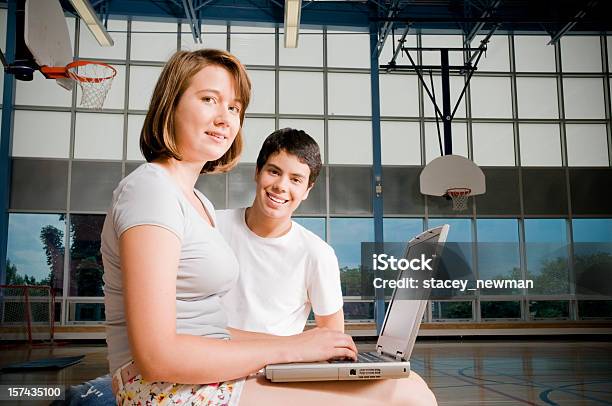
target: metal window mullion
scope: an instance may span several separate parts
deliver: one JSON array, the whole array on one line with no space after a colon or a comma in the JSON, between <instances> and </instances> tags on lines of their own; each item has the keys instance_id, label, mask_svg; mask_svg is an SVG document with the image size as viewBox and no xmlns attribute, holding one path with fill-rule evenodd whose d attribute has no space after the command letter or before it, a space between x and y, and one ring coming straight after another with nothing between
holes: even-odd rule
<instances>
[{"instance_id":1,"label":"metal window mullion","mask_svg":"<svg viewBox=\"0 0 612 406\"><path fill-rule=\"evenodd\" d=\"M563 74L561 48L559 42L555 46L556 63L558 83L558 97L561 141L562 165L565 174L566 192L567 206L568 212L567 214L568 218L567 222L568 242L573 240L570 234L572 232L571 224L573 220L572 213L571 188L569 162L569 155L566 136L566 126L567 124L565 115ZM576 288L572 286L575 280L573 261L573 244L570 242L568 246L568 282L570 285L570 293ZM576 301L570 300L569 307L570 319L575 320L578 314Z\"/></svg>"},{"instance_id":2,"label":"metal window mullion","mask_svg":"<svg viewBox=\"0 0 612 406\"><path fill-rule=\"evenodd\" d=\"M473 140L472 123L473 121L471 107L471 86L467 85L465 89L464 100L465 109L466 131L468 154L468 158L473 161ZM472 207L472 213L470 214L472 235L472 248L471 252L472 258L472 272L476 279L479 279L478 255L477 240L477 211L475 199L472 197L473 202ZM476 291L473 299L474 302L473 317L477 323L481 321L480 302L480 291ZM464 83L466 79L464 75Z\"/></svg>"},{"instance_id":3,"label":"metal window mullion","mask_svg":"<svg viewBox=\"0 0 612 406\"><path fill-rule=\"evenodd\" d=\"M522 280L527 280L527 249L526 245L525 222L525 218L519 218L517 222L518 223L519 251L520 271ZM521 293L521 299L525 300L526 304L525 319L527 319L527 312L529 311L529 307L527 301L528 293L524 287Z\"/></svg>"},{"instance_id":4,"label":"metal window mullion","mask_svg":"<svg viewBox=\"0 0 612 406\"><path fill-rule=\"evenodd\" d=\"M130 62L131 56L131 19L128 19L127 24L126 43L125 66L124 98L123 114L124 116L123 124L124 122L123 135L124 136L123 143L123 155L124 159L122 161L122 178L126 176L126 161L128 160L127 153L128 142L129 106L129 98L130 96L129 87L131 75L131 66Z\"/></svg>"},{"instance_id":5,"label":"metal window mullion","mask_svg":"<svg viewBox=\"0 0 612 406\"><path fill-rule=\"evenodd\" d=\"M568 294L534 294L536 295L531 295L529 296L529 300L540 301L570 301L573 297Z\"/></svg>"},{"instance_id":6,"label":"metal window mullion","mask_svg":"<svg viewBox=\"0 0 612 406\"><path fill-rule=\"evenodd\" d=\"M176 35L177 42L175 52L179 50L181 50L181 45L182 29L182 25L180 20L177 20L177 24ZM197 44L195 38L194 39L194 44Z\"/></svg>"},{"instance_id":7,"label":"metal window mullion","mask_svg":"<svg viewBox=\"0 0 612 406\"><path fill-rule=\"evenodd\" d=\"M472 234L471 254L472 256L472 273L477 281L480 279L479 271L478 254L478 242L479 244L477 229L477 220L473 219L470 223ZM479 296L481 292L478 290L474 293Z\"/></svg>"},{"instance_id":8,"label":"metal window mullion","mask_svg":"<svg viewBox=\"0 0 612 406\"><path fill-rule=\"evenodd\" d=\"M510 60L511 87L512 107L512 114L514 134L515 160L515 164L519 169L519 175L522 166L520 150L520 135L518 119L518 106L517 83L516 72L513 48L514 50L514 44L513 37L509 36Z\"/></svg>"},{"instance_id":9,"label":"metal window mullion","mask_svg":"<svg viewBox=\"0 0 612 406\"><path fill-rule=\"evenodd\" d=\"M568 161L568 155L566 139L566 131L564 97L563 75L562 72L561 49L559 43L555 43L555 52L556 72L557 84L558 102L559 116L561 140L562 166L566 168L569 166Z\"/></svg>"},{"instance_id":10,"label":"metal window mullion","mask_svg":"<svg viewBox=\"0 0 612 406\"><path fill-rule=\"evenodd\" d=\"M419 79L417 88L418 94L419 122L421 146L421 165L424 167L427 163L427 139L425 129L425 125L424 96L423 85ZM424 209L424 221L426 230L428 226L429 212L428 207L429 199L427 195L424 195L423 203ZM422 65L422 52L417 50L416 55L418 64ZM422 42L421 34L417 34L416 37L417 47L421 48ZM398 44L398 46L403 46L403 44ZM431 301L429 301L430 305L431 308Z\"/></svg>"},{"instance_id":11,"label":"metal window mullion","mask_svg":"<svg viewBox=\"0 0 612 406\"><path fill-rule=\"evenodd\" d=\"M465 114L466 126L467 145L468 151L468 158L474 162L473 143L473 128L472 130L473 120L471 106L471 82L466 88L464 96L464 103L466 110Z\"/></svg>"},{"instance_id":12,"label":"metal window mullion","mask_svg":"<svg viewBox=\"0 0 612 406\"><path fill-rule=\"evenodd\" d=\"M0 212L0 254L0 282L6 282L6 265L8 250L8 233L10 200L10 196L12 180L11 176L12 164L11 156L14 120L14 114L15 90L16 89L14 76L5 74L4 77L2 101L2 119L0 129L0 170L3 180L0 190L1 207ZM16 21L17 21L16 12L17 6L16 1L8 1L6 36L6 57L10 60L14 59L15 55Z\"/></svg>"},{"instance_id":13,"label":"metal window mullion","mask_svg":"<svg viewBox=\"0 0 612 406\"><path fill-rule=\"evenodd\" d=\"M130 65L132 66L153 67L162 67L162 69L165 65L165 62L157 61L151 61L135 60L131 60L130 58ZM148 110L144 109L146 110L141 110L145 112Z\"/></svg>"},{"instance_id":14,"label":"metal window mullion","mask_svg":"<svg viewBox=\"0 0 612 406\"><path fill-rule=\"evenodd\" d=\"M30 209L9 209L8 213L13 214L13 213L18 214L58 214L58 210L46 209L38 209L34 210Z\"/></svg>"},{"instance_id":15,"label":"metal window mullion","mask_svg":"<svg viewBox=\"0 0 612 406\"><path fill-rule=\"evenodd\" d=\"M282 113L278 115L280 121L281 119L286 120L317 120L321 121L325 120L323 114L304 114L286 113ZM325 158L322 154L321 158L323 162L324 164L325 162Z\"/></svg>"},{"instance_id":16,"label":"metal window mullion","mask_svg":"<svg viewBox=\"0 0 612 406\"><path fill-rule=\"evenodd\" d=\"M231 52L231 26L230 22L227 22L226 27L226 48L228 52Z\"/></svg>"},{"instance_id":17,"label":"metal window mullion","mask_svg":"<svg viewBox=\"0 0 612 406\"><path fill-rule=\"evenodd\" d=\"M425 313L425 322L431 322L433 319L432 309L433 303L431 300L428 300Z\"/></svg>"},{"instance_id":18,"label":"metal window mullion","mask_svg":"<svg viewBox=\"0 0 612 406\"><path fill-rule=\"evenodd\" d=\"M296 65L280 65L280 59L279 61L279 69L282 69L283 71L294 72L315 72L319 73L323 72L323 68L321 67L312 66ZM280 49L280 33L279 35L279 51Z\"/></svg>"},{"instance_id":19,"label":"metal window mullion","mask_svg":"<svg viewBox=\"0 0 612 406\"><path fill-rule=\"evenodd\" d=\"M575 249L573 237L573 213L571 196L571 188L569 162L564 166L567 174L566 177L568 208L568 219L566 224L567 240L568 246L567 250L568 258L568 277L570 301L569 304L569 316L570 320L579 320L579 311L576 288L576 283L577 277L575 263ZM612 159L612 153L610 133L610 100L608 68L607 63L607 50L606 35L600 37L601 52L602 58L602 66L604 74L604 97L606 121L606 127L608 142L608 152L609 160ZM565 149L566 159L567 157L567 149L566 132L564 130ZM563 119L566 125L564 109L563 111ZM562 128L565 130L565 124Z\"/></svg>"},{"instance_id":20,"label":"metal window mullion","mask_svg":"<svg viewBox=\"0 0 612 406\"><path fill-rule=\"evenodd\" d=\"M610 92L610 68L608 65L608 58L610 57L608 53L608 39L606 35L602 35L601 40L602 56L603 54L602 64L604 75L604 98L606 119L608 150L609 166L612 166L612 111L611 113L612 105L612 95Z\"/></svg>"},{"instance_id":21,"label":"metal window mullion","mask_svg":"<svg viewBox=\"0 0 612 406\"><path fill-rule=\"evenodd\" d=\"M332 218L361 218L372 219L372 217L371 213L361 212L359 213L337 214L333 214Z\"/></svg>"},{"instance_id":22,"label":"metal window mullion","mask_svg":"<svg viewBox=\"0 0 612 406\"><path fill-rule=\"evenodd\" d=\"M76 82L73 81L73 86L70 111L70 136L68 160L67 190L66 195L67 200L66 205L66 211L64 247L64 263L62 287L63 291L62 296L62 310L60 320L60 325L65 325L67 321L67 303L66 298L68 295L70 286L70 249L71 243L70 239L71 225L71 215L70 211L71 205L71 187L72 165L74 158L74 146L76 139L76 107L78 92ZM80 50L80 19L75 19L75 35L74 44L75 54L79 56Z\"/></svg>"},{"instance_id":23,"label":"metal window mullion","mask_svg":"<svg viewBox=\"0 0 612 406\"><path fill-rule=\"evenodd\" d=\"M566 136L566 126L567 124L565 115L564 92L561 45L555 43L557 72L558 82L558 95L561 139L562 161L562 166L564 170L566 187L567 211L566 229L568 234L567 239L568 246L567 249L568 260L567 258L569 291L571 295L575 297L575 281L574 252L572 232L573 228L572 226L573 220L572 209L570 173L569 162L569 154ZM578 312L576 300L570 300L569 305L569 312L570 320L577 320Z\"/></svg>"},{"instance_id":24,"label":"metal window mullion","mask_svg":"<svg viewBox=\"0 0 612 406\"><path fill-rule=\"evenodd\" d=\"M568 267L568 279L570 300L569 307L569 316L570 320L577 320L577 302L575 301L576 293L576 288L575 284L577 279L576 276L575 262L574 260L575 256L573 236L573 220L570 212L570 218L566 221L567 243Z\"/></svg>"},{"instance_id":25,"label":"metal window mullion","mask_svg":"<svg viewBox=\"0 0 612 406\"><path fill-rule=\"evenodd\" d=\"M417 82L419 85L417 86L419 109L419 129L421 132L421 165L423 166L427 165L427 138L425 132L425 106L424 97L423 86L417 75ZM418 64L421 65L423 64L420 50L416 54ZM417 47L421 48L421 34L416 35ZM427 216L427 204L425 204L425 216ZM403 43L398 45L399 47L404 45Z\"/></svg>"},{"instance_id":26,"label":"metal window mullion","mask_svg":"<svg viewBox=\"0 0 612 406\"><path fill-rule=\"evenodd\" d=\"M473 138L472 135L471 124L466 124L466 129L468 140L467 139L468 149L468 156L473 162L473 151L472 142ZM472 203L472 216L476 219L478 214L477 199L473 196L471 197ZM467 123L471 123L471 99L472 98L468 99L469 91L470 86L466 86L465 95L464 94L465 99L464 104L469 100L469 116L470 120ZM470 51L463 51L464 59ZM466 107L466 118L468 118L468 110ZM465 83L466 79L464 74L463 78Z\"/></svg>"},{"instance_id":27,"label":"metal window mullion","mask_svg":"<svg viewBox=\"0 0 612 406\"><path fill-rule=\"evenodd\" d=\"M524 204L523 181L519 124L518 109L518 97L515 53L514 40L514 36L510 34L508 38L509 44L509 56L511 80L512 113L513 123L513 129L515 153L515 166L517 167L518 179L518 188L520 212L520 218L524 218ZM523 256L525 250L521 248L521 241L525 242L521 237L521 223L519 218L517 222L519 238L519 263L522 280L526 280L526 271ZM523 288L520 293L521 313L522 320L529 321L529 305L527 297L528 293L526 288Z\"/></svg>"},{"instance_id":28,"label":"metal window mullion","mask_svg":"<svg viewBox=\"0 0 612 406\"><path fill-rule=\"evenodd\" d=\"M463 77L465 90L462 103L464 104L466 110L465 112L466 134L466 138L468 159L474 161L473 154L473 148L472 141L473 143L472 123L471 100L471 85L470 87L471 80L474 76L468 76L469 81L466 86L466 76L464 73ZM473 215L475 219L477 215L476 199L472 197L473 203ZM469 59L468 57L471 52L465 50L461 53L464 59L464 63ZM465 43L465 34L463 31L462 36L462 40L465 45L469 47L471 45ZM453 116L453 122L457 121ZM460 118L457 122L461 122ZM457 105L457 112L459 108Z\"/></svg>"},{"instance_id":29,"label":"metal window mullion","mask_svg":"<svg viewBox=\"0 0 612 406\"><path fill-rule=\"evenodd\" d=\"M528 300L527 295L523 295L519 297L520 310L521 314L521 320L524 321L529 321L529 315L530 317L529 310L529 304Z\"/></svg>"},{"instance_id":30,"label":"metal window mullion","mask_svg":"<svg viewBox=\"0 0 612 406\"><path fill-rule=\"evenodd\" d=\"M522 169L522 160L520 160L520 129L515 139L518 140L518 154L519 160L516 162L518 167L518 189L517 193L519 194L519 218L524 218L525 214ZM513 80L514 90L513 89L514 94L513 99L516 104L516 116L518 122L518 93L516 85L517 81L516 63L516 57L514 39L514 35L511 35L509 40L510 50L510 67ZM514 114L514 108L513 110L513 116Z\"/></svg>"},{"instance_id":31,"label":"metal window mullion","mask_svg":"<svg viewBox=\"0 0 612 406\"><path fill-rule=\"evenodd\" d=\"M325 25L322 30L323 42L322 50L323 54L323 85L324 89L323 96L323 108L324 136L324 153L323 162L326 169L325 172L325 222L326 240L329 244L331 241L330 235L331 237L330 194L330 178L331 166L329 162L329 132L328 91L328 79L327 56L327 28Z\"/></svg>"},{"instance_id":32,"label":"metal window mullion","mask_svg":"<svg viewBox=\"0 0 612 406\"><path fill-rule=\"evenodd\" d=\"M474 323L476 320L476 299L477 298L473 297L468 301L470 303L471 307L471 319L470 323Z\"/></svg>"},{"instance_id":33,"label":"metal window mullion","mask_svg":"<svg viewBox=\"0 0 612 406\"><path fill-rule=\"evenodd\" d=\"M280 94L279 85L280 81L279 54L280 53L279 46L280 48L279 41L280 36L279 33L279 28L277 25L275 28L275 63L274 67L275 77L275 90L274 94L275 100L274 107L275 111L274 115L275 125L275 129L279 129L280 122L279 115L279 100Z\"/></svg>"}]
</instances>

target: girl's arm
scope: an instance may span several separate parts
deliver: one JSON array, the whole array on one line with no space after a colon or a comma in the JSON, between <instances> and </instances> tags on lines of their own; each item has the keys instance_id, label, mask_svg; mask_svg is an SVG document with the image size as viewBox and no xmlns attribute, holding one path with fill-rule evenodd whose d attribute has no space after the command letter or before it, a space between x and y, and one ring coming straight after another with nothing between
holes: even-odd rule
<instances>
[{"instance_id":1,"label":"girl's arm","mask_svg":"<svg viewBox=\"0 0 612 406\"><path fill-rule=\"evenodd\" d=\"M180 382L186 384L202 384L223 381L243 377L272 363L303 362L345 357L355 358L357 351L351 338L341 333L326 329L315 329L292 337L260 337L258 333L255 339L223 340L176 333L176 281L180 250L180 240L175 234L164 228L151 225L133 226L120 236L120 252L125 311L131 352L143 378L148 381Z\"/></svg>"}]
</instances>

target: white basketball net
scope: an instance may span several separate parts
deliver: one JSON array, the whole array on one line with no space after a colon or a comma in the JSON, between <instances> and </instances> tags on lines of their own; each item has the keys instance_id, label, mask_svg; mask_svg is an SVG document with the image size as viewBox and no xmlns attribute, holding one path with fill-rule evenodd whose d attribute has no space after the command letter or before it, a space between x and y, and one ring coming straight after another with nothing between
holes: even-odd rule
<instances>
[{"instance_id":1,"label":"white basketball net","mask_svg":"<svg viewBox=\"0 0 612 406\"><path fill-rule=\"evenodd\" d=\"M452 199L453 205L453 210L458 211L463 211L467 209L468 198L472 190L468 188L452 188L447 190L447 195Z\"/></svg>"},{"instance_id":2,"label":"white basketball net","mask_svg":"<svg viewBox=\"0 0 612 406\"><path fill-rule=\"evenodd\" d=\"M102 64L92 63L73 67L68 69L68 75L78 83L81 88L82 92L80 105L85 108L94 109L101 109L104 103L107 94L112 84L116 71L112 67Z\"/></svg>"}]
</instances>

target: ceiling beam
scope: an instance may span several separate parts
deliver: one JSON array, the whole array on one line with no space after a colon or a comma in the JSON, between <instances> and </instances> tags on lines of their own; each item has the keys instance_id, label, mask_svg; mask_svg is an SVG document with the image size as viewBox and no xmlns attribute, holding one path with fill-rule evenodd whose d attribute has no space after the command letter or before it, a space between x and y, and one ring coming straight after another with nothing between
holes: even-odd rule
<instances>
[{"instance_id":1,"label":"ceiling beam","mask_svg":"<svg viewBox=\"0 0 612 406\"><path fill-rule=\"evenodd\" d=\"M194 9L192 0L182 0L183 7L185 12L185 15L190 25L191 30L193 38L195 43L202 43L201 37L199 19L198 21L197 15Z\"/></svg>"},{"instance_id":2,"label":"ceiling beam","mask_svg":"<svg viewBox=\"0 0 612 406\"><path fill-rule=\"evenodd\" d=\"M379 57L384 47L386 40L388 36L391 32L393 27L393 22L389 21L386 21L380 31L376 50L377 54L376 56ZM400 0L393 0L391 4L387 13L387 17L393 17L399 14L400 8Z\"/></svg>"},{"instance_id":3,"label":"ceiling beam","mask_svg":"<svg viewBox=\"0 0 612 406\"><path fill-rule=\"evenodd\" d=\"M579 21L585 17L588 12L598 4L598 0L590 0L584 7L576 13L572 20L568 22L560 29L556 33L551 35L551 39L548 43L548 45L553 45L557 43L561 38L564 35L572 29Z\"/></svg>"},{"instance_id":4,"label":"ceiling beam","mask_svg":"<svg viewBox=\"0 0 612 406\"><path fill-rule=\"evenodd\" d=\"M410 25L406 26L404 31L399 41L396 49L394 44L394 52L391 61L387 64L392 66L396 64L396 60L399 55L404 47L405 39L410 29Z\"/></svg>"},{"instance_id":5,"label":"ceiling beam","mask_svg":"<svg viewBox=\"0 0 612 406\"><path fill-rule=\"evenodd\" d=\"M466 34L464 44L465 47L468 47L471 42L480 30L484 28L487 19L492 16L493 12L497 9L502 2L501 0L492 0L489 5L483 12L481 16L482 21L477 22L472 28L469 33Z\"/></svg>"}]
</instances>

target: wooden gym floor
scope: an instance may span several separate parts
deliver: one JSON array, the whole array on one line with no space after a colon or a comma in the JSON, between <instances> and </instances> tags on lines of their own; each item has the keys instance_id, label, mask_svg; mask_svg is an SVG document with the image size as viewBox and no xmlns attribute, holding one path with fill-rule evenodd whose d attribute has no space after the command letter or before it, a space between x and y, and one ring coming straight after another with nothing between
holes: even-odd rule
<instances>
[{"instance_id":1,"label":"wooden gym floor","mask_svg":"<svg viewBox=\"0 0 612 406\"><path fill-rule=\"evenodd\" d=\"M413 370L421 375L436 395L440 405L612 405L612 342L598 341L568 341L539 339L532 341L446 341L442 342L426 341L417 343L411 361ZM106 373L106 348L104 344L59 344L53 347L45 346L28 347L11 345L0 345L0 367L14 362L52 357L86 355L81 363L58 371L28 373L7 373L0 375L0 385L15 383L75 385ZM374 343L359 343L360 352L374 349Z\"/></svg>"}]
</instances>

